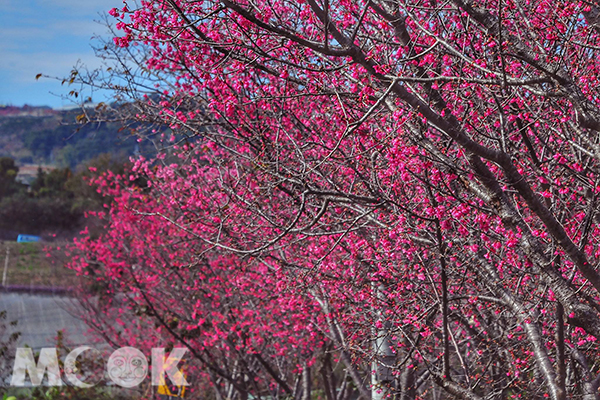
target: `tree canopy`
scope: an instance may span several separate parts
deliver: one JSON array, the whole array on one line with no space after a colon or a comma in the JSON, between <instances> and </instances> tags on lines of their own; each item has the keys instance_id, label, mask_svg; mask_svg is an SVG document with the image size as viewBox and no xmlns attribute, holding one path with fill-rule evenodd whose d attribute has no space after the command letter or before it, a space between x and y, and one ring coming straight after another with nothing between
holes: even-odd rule
<instances>
[{"instance_id":1,"label":"tree canopy","mask_svg":"<svg viewBox=\"0 0 600 400\"><path fill-rule=\"evenodd\" d=\"M118 61L101 80L98 75L75 74L81 82L111 88L122 103L104 106L97 119L129 123L141 138L159 138L178 158L139 159L131 176L104 174L95 182L116 201L105 213L107 233L79 240L72 267L89 278L100 295L89 300L90 309L101 309L92 322L114 343L152 344L167 341L190 348L201 382L211 387L217 398L290 397L308 399L313 392L330 399L395 397L401 399L598 398L600 318L600 220L598 212L600 115L598 90L600 31L597 24L598 6L594 2L491 0L487 1L325 0L146 0L109 11L119 32L104 55ZM128 184L138 178L148 183L142 186ZM114 319L123 309L129 320ZM157 327L150 332L140 327L149 323Z\"/></svg>"}]
</instances>

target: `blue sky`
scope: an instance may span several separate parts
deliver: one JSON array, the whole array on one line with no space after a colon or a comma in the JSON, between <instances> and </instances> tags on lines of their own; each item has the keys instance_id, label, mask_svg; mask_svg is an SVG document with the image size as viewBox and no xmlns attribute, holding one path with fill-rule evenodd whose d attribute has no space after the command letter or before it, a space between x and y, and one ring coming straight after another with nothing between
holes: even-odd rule
<instances>
[{"instance_id":1,"label":"blue sky","mask_svg":"<svg viewBox=\"0 0 600 400\"><path fill-rule=\"evenodd\" d=\"M114 7L122 7L122 0L0 0L0 104L10 104L20 106L24 104L36 105L48 105L54 107L70 106L71 102L60 99L60 95L65 95L70 90L58 81L45 78L36 81L35 76L39 73L62 77L67 76L73 67L78 61L92 68L99 67L100 61L95 58L91 47L93 35L108 37L107 28L95 22L101 20L100 13L104 13ZM97 95L93 102L105 100Z\"/></svg>"}]
</instances>

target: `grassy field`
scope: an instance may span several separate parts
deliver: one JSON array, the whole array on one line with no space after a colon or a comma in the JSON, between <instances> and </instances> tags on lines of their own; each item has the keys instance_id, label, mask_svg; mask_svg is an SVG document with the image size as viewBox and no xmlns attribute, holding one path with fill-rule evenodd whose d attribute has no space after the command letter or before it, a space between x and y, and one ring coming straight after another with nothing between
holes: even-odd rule
<instances>
[{"instance_id":1,"label":"grassy field","mask_svg":"<svg viewBox=\"0 0 600 400\"><path fill-rule=\"evenodd\" d=\"M10 285L22 285L56 287L70 287L74 285L76 281L76 277L74 273L63 266L67 260L64 254L64 247L66 243L21 243L6 241L0 243L0 283L2 283L8 248L8 265L5 284Z\"/></svg>"}]
</instances>

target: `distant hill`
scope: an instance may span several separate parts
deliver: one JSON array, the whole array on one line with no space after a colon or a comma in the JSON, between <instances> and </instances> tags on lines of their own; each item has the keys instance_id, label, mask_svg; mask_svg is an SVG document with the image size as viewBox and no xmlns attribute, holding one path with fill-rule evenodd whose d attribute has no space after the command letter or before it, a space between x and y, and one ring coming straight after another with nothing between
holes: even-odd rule
<instances>
[{"instance_id":1,"label":"distant hill","mask_svg":"<svg viewBox=\"0 0 600 400\"><path fill-rule=\"evenodd\" d=\"M106 123L91 125L81 125L76 123L80 110L55 110L48 107L38 107L26 106L22 107L6 106L0 106L0 157L6 156L15 159L19 165L32 164L50 164L59 167L74 167L103 153L121 154L128 156L140 151L144 154L146 149L140 147L134 137L118 130L122 127L112 123Z\"/></svg>"},{"instance_id":2,"label":"distant hill","mask_svg":"<svg viewBox=\"0 0 600 400\"><path fill-rule=\"evenodd\" d=\"M10 106L0 106L0 116L33 116L40 117L49 115L57 113L52 108L45 106L38 107L26 105L22 107Z\"/></svg>"}]
</instances>

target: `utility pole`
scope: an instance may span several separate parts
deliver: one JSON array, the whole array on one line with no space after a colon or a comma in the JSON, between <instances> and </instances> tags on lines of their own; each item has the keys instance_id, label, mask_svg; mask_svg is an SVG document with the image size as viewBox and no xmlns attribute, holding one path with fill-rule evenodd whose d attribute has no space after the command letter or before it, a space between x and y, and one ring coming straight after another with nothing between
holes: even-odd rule
<instances>
[{"instance_id":1,"label":"utility pole","mask_svg":"<svg viewBox=\"0 0 600 400\"><path fill-rule=\"evenodd\" d=\"M7 244L5 261L2 279L2 286L4 287L6 286L7 274L8 267L9 261L10 252L10 248Z\"/></svg>"}]
</instances>

